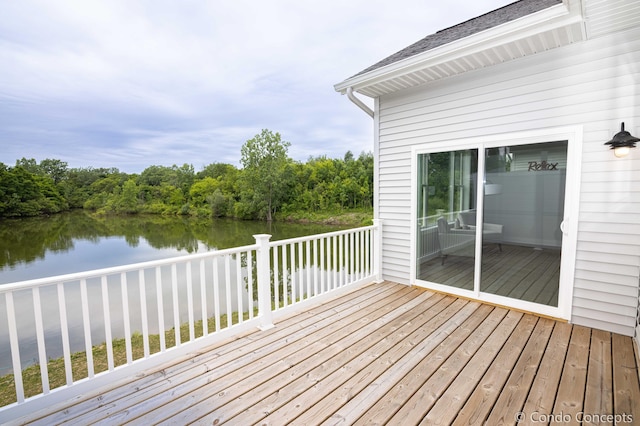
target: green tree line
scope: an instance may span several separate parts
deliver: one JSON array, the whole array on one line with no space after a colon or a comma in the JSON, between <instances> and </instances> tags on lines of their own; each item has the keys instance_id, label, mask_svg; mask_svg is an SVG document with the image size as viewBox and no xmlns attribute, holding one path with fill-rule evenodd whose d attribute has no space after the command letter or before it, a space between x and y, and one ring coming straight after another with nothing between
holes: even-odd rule
<instances>
[{"instance_id":1,"label":"green tree line","mask_svg":"<svg viewBox=\"0 0 640 426\"><path fill-rule=\"evenodd\" d=\"M354 209L370 209L373 201L373 157L371 153L362 153L357 159L350 151L342 158L312 157L305 163L297 162L288 157L289 143L282 140L279 133L264 130L243 145L241 151L241 168L230 164L213 162L196 172L192 164L165 166L152 165L135 175L121 172L116 168L69 168L66 162L55 159L44 159L38 163L35 159L22 158L12 167L0 163L0 217L24 217L51 214L78 208L82 208L104 214L153 214L269 220L301 211L310 212L342 211Z\"/></svg>"}]
</instances>

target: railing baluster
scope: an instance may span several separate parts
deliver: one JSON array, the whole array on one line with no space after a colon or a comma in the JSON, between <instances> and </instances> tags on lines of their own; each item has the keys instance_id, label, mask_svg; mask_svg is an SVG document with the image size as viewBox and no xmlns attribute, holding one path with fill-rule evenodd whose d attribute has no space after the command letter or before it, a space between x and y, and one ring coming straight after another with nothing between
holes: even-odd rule
<instances>
[{"instance_id":1,"label":"railing baluster","mask_svg":"<svg viewBox=\"0 0 640 426\"><path fill-rule=\"evenodd\" d=\"M68 322L67 318L65 292L63 283L60 281L57 285L58 299L61 330L61 334L63 349L63 355L65 368L66 382L67 385L71 385L73 382L69 336Z\"/></svg>"},{"instance_id":2,"label":"railing baluster","mask_svg":"<svg viewBox=\"0 0 640 426\"><path fill-rule=\"evenodd\" d=\"M220 299L220 294L219 270L218 265L219 257L212 258L213 264L212 263L213 271L213 279L214 301L215 329L216 332L221 330L221 325Z\"/></svg>"},{"instance_id":3,"label":"railing baluster","mask_svg":"<svg viewBox=\"0 0 640 426\"><path fill-rule=\"evenodd\" d=\"M126 272L122 272L120 276L121 284L122 301L123 309L123 320L125 339L125 343L127 364L131 364L133 361L132 347L131 336L131 330L129 310L128 289L127 276Z\"/></svg>"},{"instance_id":4,"label":"railing baluster","mask_svg":"<svg viewBox=\"0 0 640 426\"><path fill-rule=\"evenodd\" d=\"M7 311L9 334L11 350L14 381L17 402L20 403L24 402L24 389L22 375L22 370L19 349L19 343L14 302L12 292L7 292L5 296Z\"/></svg>"},{"instance_id":5,"label":"railing baluster","mask_svg":"<svg viewBox=\"0 0 640 426\"><path fill-rule=\"evenodd\" d=\"M356 273L355 268L355 242L356 238L355 237L355 233L350 233L349 236L349 240L350 248L349 246L350 264L349 268L350 274L350 278L348 281L349 283L354 282L354 278Z\"/></svg>"},{"instance_id":6,"label":"railing baluster","mask_svg":"<svg viewBox=\"0 0 640 426\"><path fill-rule=\"evenodd\" d=\"M274 310L278 310L281 308L280 303L280 294L279 263L279 258L278 254L280 246L275 245L272 249L273 257L273 272L274 302L275 300L274 306ZM283 286L283 294L284 292L284 284ZM250 297L250 301L251 299L254 297ZM252 295L252 293L249 294Z\"/></svg>"},{"instance_id":7,"label":"railing baluster","mask_svg":"<svg viewBox=\"0 0 640 426\"><path fill-rule=\"evenodd\" d=\"M319 253L320 255L320 262L318 268L320 275L320 283L321 293L326 293L326 280L325 280L328 269L325 265L325 237L319 239L320 247Z\"/></svg>"},{"instance_id":8,"label":"railing baluster","mask_svg":"<svg viewBox=\"0 0 640 426\"><path fill-rule=\"evenodd\" d=\"M366 274L366 276L370 276L371 272L371 268L370 257L371 256L370 245L371 240L370 238L371 234L371 230L367 230L366 232L365 230L365 252L363 257L364 261L364 267Z\"/></svg>"},{"instance_id":9,"label":"railing baluster","mask_svg":"<svg viewBox=\"0 0 640 426\"><path fill-rule=\"evenodd\" d=\"M232 324L232 315L231 292L231 278L230 253L225 256L225 266L224 264L225 272L225 277L226 311L227 318L226 327L229 328Z\"/></svg>"},{"instance_id":10,"label":"railing baluster","mask_svg":"<svg viewBox=\"0 0 640 426\"><path fill-rule=\"evenodd\" d=\"M295 258L295 243L288 245L290 251L290 255L291 281L291 304L297 303L297 274L295 268L296 263Z\"/></svg>"},{"instance_id":11,"label":"railing baluster","mask_svg":"<svg viewBox=\"0 0 640 426\"><path fill-rule=\"evenodd\" d=\"M243 323L244 319L243 317L243 313L244 305L243 307L242 282L243 281L242 274L242 269L241 260L242 254L238 253L236 256L236 291L237 303L238 323Z\"/></svg>"},{"instance_id":12,"label":"railing baluster","mask_svg":"<svg viewBox=\"0 0 640 426\"><path fill-rule=\"evenodd\" d=\"M40 287L34 287L32 291L34 311L34 315L38 352L40 368L41 380L43 390L43 394L48 394L50 391L48 375L48 363L46 353L44 334L44 330L41 306L40 291Z\"/></svg>"},{"instance_id":13,"label":"railing baluster","mask_svg":"<svg viewBox=\"0 0 640 426\"><path fill-rule=\"evenodd\" d=\"M165 352L166 348L166 344L164 316L163 290L162 279L161 266L156 266L155 270L156 286L156 294L158 317L158 324L160 347L160 353Z\"/></svg>"},{"instance_id":14,"label":"railing baluster","mask_svg":"<svg viewBox=\"0 0 640 426\"><path fill-rule=\"evenodd\" d=\"M280 247L282 248L283 272L283 307L288 306L289 302L289 276L287 263L287 246L288 245L284 244Z\"/></svg>"},{"instance_id":15,"label":"railing baluster","mask_svg":"<svg viewBox=\"0 0 640 426\"><path fill-rule=\"evenodd\" d=\"M200 279L201 316L202 322L203 337L209 335L208 326L208 315L207 306L206 287L205 264L205 260L201 259L199 263Z\"/></svg>"},{"instance_id":16,"label":"railing baluster","mask_svg":"<svg viewBox=\"0 0 640 426\"><path fill-rule=\"evenodd\" d=\"M362 279L364 276L363 264L364 242L364 233L360 232L356 235L357 252L356 259L356 263L358 279Z\"/></svg>"},{"instance_id":17,"label":"railing baluster","mask_svg":"<svg viewBox=\"0 0 640 426\"><path fill-rule=\"evenodd\" d=\"M333 267L332 272L333 270L332 290L338 287L338 280L339 278L337 274L338 274L338 237L334 235L332 244L333 262Z\"/></svg>"},{"instance_id":18,"label":"railing baluster","mask_svg":"<svg viewBox=\"0 0 640 426\"><path fill-rule=\"evenodd\" d=\"M309 294L305 294L304 271L304 262L303 258L304 254L304 243L301 241L297 244L298 248L298 262L297 267L299 278L299 292L300 296L299 300L304 300Z\"/></svg>"},{"instance_id":19,"label":"railing baluster","mask_svg":"<svg viewBox=\"0 0 640 426\"><path fill-rule=\"evenodd\" d=\"M85 349L87 365L88 377L93 378L94 377L93 348L91 335L91 331L88 300L86 279L80 279L80 286L81 302L83 322L84 333Z\"/></svg>"},{"instance_id":20,"label":"railing baluster","mask_svg":"<svg viewBox=\"0 0 640 426\"><path fill-rule=\"evenodd\" d=\"M139 270L138 278L140 301L140 307L141 319L143 342L143 348L144 358L148 358L150 356L149 337L148 318L146 296L146 283L145 279L144 268Z\"/></svg>"},{"instance_id":21,"label":"railing baluster","mask_svg":"<svg viewBox=\"0 0 640 426\"><path fill-rule=\"evenodd\" d=\"M307 239L306 244L306 262L305 260L306 266L306 277L307 283L306 281L307 299L312 295L311 292L312 283L311 280L312 273L311 268L311 241Z\"/></svg>"},{"instance_id":22,"label":"railing baluster","mask_svg":"<svg viewBox=\"0 0 640 426\"><path fill-rule=\"evenodd\" d=\"M187 261L185 265L186 268L187 292L188 322L189 334L189 341L193 341L195 338L194 311L193 302L193 293L192 274L191 261Z\"/></svg>"},{"instance_id":23,"label":"railing baluster","mask_svg":"<svg viewBox=\"0 0 640 426\"><path fill-rule=\"evenodd\" d=\"M177 266L174 262L171 266L171 275L172 297L173 310L174 322L174 328L175 346L177 347L181 346L180 320L179 303L178 287L177 272Z\"/></svg>"},{"instance_id":24,"label":"railing baluster","mask_svg":"<svg viewBox=\"0 0 640 426\"><path fill-rule=\"evenodd\" d=\"M340 272L339 277L340 275L339 287L342 287L344 285L345 275L345 266L346 262L345 257L345 235L340 235L339 238L339 248L338 250L339 254L338 254L340 261Z\"/></svg>"},{"instance_id":25,"label":"railing baluster","mask_svg":"<svg viewBox=\"0 0 640 426\"><path fill-rule=\"evenodd\" d=\"M253 288L253 259L252 250L247 250L247 281L248 303L249 319L254 319L254 311ZM277 295L277 289L276 292Z\"/></svg>"},{"instance_id":26,"label":"railing baluster","mask_svg":"<svg viewBox=\"0 0 640 426\"><path fill-rule=\"evenodd\" d=\"M318 249L319 241L317 238L313 240L313 259L314 281L314 295L318 295L319 293L319 285L318 272L319 266L318 262L319 258Z\"/></svg>"},{"instance_id":27,"label":"railing baluster","mask_svg":"<svg viewBox=\"0 0 640 426\"><path fill-rule=\"evenodd\" d=\"M101 287L103 307L103 313L105 332L105 341L107 353L107 365L109 371L113 371L115 367L114 364L114 359L112 338L111 321L109 299L108 289L107 282L107 276L102 274L101 279Z\"/></svg>"}]
</instances>

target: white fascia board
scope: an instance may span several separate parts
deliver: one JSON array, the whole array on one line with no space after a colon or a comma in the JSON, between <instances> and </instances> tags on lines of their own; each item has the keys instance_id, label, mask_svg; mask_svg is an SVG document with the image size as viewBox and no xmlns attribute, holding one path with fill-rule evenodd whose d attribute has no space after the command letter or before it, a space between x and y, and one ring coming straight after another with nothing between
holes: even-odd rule
<instances>
[{"instance_id":1,"label":"white fascia board","mask_svg":"<svg viewBox=\"0 0 640 426\"><path fill-rule=\"evenodd\" d=\"M582 14L571 13L563 3L480 32L393 63L361 75L355 76L333 86L335 90L344 94L349 86L356 90L424 68L458 58L513 41L518 40L556 28L566 26L583 21Z\"/></svg>"}]
</instances>

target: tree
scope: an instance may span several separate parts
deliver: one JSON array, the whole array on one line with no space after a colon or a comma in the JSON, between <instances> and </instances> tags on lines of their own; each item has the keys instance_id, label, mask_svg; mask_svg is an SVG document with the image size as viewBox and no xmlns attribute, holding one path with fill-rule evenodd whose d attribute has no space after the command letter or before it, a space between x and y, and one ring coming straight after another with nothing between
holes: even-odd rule
<instances>
[{"instance_id":1,"label":"tree","mask_svg":"<svg viewBox=\"0 0 640 426\"><path fill-rule=\"evenodd\" d=\"M272 221L273 214L279 206L284 197L283 187L284 183L283 175L285 166L289 160L287 154L290 143L282 141L279 133L274 133L264 128L261 133L246 141L241 150L241 160L244 170L243 176L245 183L245 198L249 198L251 204L261 216L265 217L267 221Z\"/></svg>"},{"instance_id":2,"label":"tree","mask_svg":"<svg viewBox=\"0 0 640 426\"><path fill-rule=\"evenodd\" d=\"M43 173L51 177L56 185L61 182L65 178L67 174L67 163L57 159L45 159L41 161L39 166Z\"/></svg>"},{"instance_id":3,"label":"tree","mask_svg":"<svg viewBox=\"0 0 640 426\"><path fill-rule=\"evenodd\" d=\"M68 208L66 201L60 194L52 179L47 176L41 176L31 173L20 165L15 167L0 169L0 216L7 217L33 216L44 214L56 213Z\"/></svg>"},{"instance_id":4,"label":"tree","mask_svg":"<svg viewBox=\"0 0 640 426\"><path fill-rule=\"evenodd\" d=\"M121 196L118 205L117 212L130 214L138 212L138 202L137 197L138 189L134 179L128 179L123 185Z\"/></svg>"}]
</instances>

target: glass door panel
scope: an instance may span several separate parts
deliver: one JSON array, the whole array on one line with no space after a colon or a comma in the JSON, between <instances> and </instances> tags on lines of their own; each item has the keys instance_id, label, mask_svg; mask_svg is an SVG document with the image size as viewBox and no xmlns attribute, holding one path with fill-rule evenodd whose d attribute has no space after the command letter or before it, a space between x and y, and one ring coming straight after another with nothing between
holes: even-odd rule
<instances>
[{"instance_id":1,"label":"glass door panel","mask_svg":"<svg viewBox=\"0 0 640 426\"><path fill-rule=\"evenodd\" d=\"M481 274L480 291L521 300L557 307L558 299L562 237L561 225L564 215L567 151L567 141L497 147L484 150L485 158Z\"/></svg>"},{"instance_id":2,"label":"glass door panel","mask_svg":"<svg viewBox=\"0 0 640 426\"><path fill-rule=\"evenodd\" d=\"M418 155L417 214L416 232L417 238L417 250L416 275L418 279L469 290L474 290L475 240L475 228L464 224L461 220L461 215L472 216L475 225L477 191L478 149L465 150L441 152Z\"/></svg>"}]
</instances>

